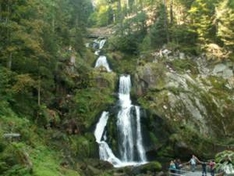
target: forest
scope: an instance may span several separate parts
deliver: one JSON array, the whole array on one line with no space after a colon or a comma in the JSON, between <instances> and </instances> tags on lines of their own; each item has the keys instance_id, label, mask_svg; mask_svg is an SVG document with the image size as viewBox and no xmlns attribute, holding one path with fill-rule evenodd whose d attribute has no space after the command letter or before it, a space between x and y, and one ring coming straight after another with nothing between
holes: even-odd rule
<instances>
[{"instance_id":1,"label":"forest","mask_svg":"<svg viewBox=\"0 0 234 176\"><path fill-rule=\"evenodd\" d=\"M129 175L150 175L152 171L158 173L167 169L168 162L179 155L185 144L186 151L181 159L187 160L193 151L199 157L207 159L214 157L220 164L228 156L233 162L234 158L234 122L233 118L234 108L234 78L233 74L234 66L234 0L228 0L80 0L0 0L0 156L0 175L7 176L53 176L58 175L71 176L76 175L94 176L106 176L118 173ZM124 73L131 75L133 79L133 88L131 92L134 103L142 106L145 110L144 128L147 132L147 154L150 161L145 167L140 168L139 174L132 173L130 168L120 168L116 170L109 162L99 160L98 148L93 132L103 110L110 109L114 112L116 107L118 76ZM100 53L107 56L113 71L108 73L104 68L94 68L96 58L95 49L91 47L94 39L107 39L106 43ZM228 78L217 76L215 71L203 77L199 67L194 65L199 62L203 59L200 67L215 68L219 63L228 67ZM173 73L169 75L168 67L186 80L186 86L174 86L179 77L172 79ZM109 136L113 135L109 141L115 150L116 142L112 120L108 129ZM172 54L169 59L166 55L158 57L159 52L168 50ZM190 109L197 109L201 113L195 112ZM191 114L198 118L191 119ZM190 83L187 75L191 76ZM198 81L194 84L191 79ZM174 59L179 57L188 59ZM196 149L190 147L196 145Z\"/></svg>"}]
</instances>

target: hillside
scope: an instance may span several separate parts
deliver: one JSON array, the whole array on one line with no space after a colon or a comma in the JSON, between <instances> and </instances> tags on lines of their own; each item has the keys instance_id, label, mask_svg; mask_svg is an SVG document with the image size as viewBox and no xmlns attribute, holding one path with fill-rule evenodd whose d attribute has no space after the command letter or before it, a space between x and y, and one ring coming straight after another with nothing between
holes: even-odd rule
<instances>
[{"instance_id":1,"label":"hillside","mask_svg":"<svg viewBox=\"0 0 234 176\"><path fill-rule=\"evenodd\" d=\"M0 84L0 175L7 176L72 176L145 175L166 175L170 160L178 158L187 163L193 153L201 160L215 159L218 169L234 160L234 128L233 113L234 97L233 30L233 3L228 0L223 1L209 0L177 1L171 5L169 1L116 1L99 1L94 9L90 0L73 0L41 1L29 0L27 1L4 1L0 2ZM98 140L94 134L103 112L107 112L105 125L101 124L101 130Z\"/></svg>"}]
</instances>

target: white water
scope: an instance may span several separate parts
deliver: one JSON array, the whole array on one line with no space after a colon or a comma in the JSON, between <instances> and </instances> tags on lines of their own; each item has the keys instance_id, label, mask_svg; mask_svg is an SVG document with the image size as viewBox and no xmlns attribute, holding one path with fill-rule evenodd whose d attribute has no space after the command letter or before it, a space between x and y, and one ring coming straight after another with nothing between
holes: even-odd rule
<instances>
[{"instance_id":1,"label":"white water","mask_svg":"<svg viewBox=\"0 0 234 176\"><path fill-rule=\"evenodd\" d=\"M103 111L98 123L97 122L96 128L94 133L96 140L97 143L100 143L105 129L109 116L109 113L105 111Z\"/></svg>"},{"instance_id":2,"label":"white water","mask_svg":"<svg viewBox=\"0 0 234 176\"><path fill-rule=\"evenodd\" d=\"M132 161L134 160L134 144L132 127L131 122L131 109L132 105L131 104L130 96L131 84L130 77L129 75L127 76L121 76L119 82L119 99L121 108L117 116L117 129L118 127L120 142L121 140L119 151L120 149L121 160L125 162Z\"/></svg>"},{"instance_id":3,"label":"white water","mask_svg":"<svg viewBox=\"0 0 234 176\"><path fill-rule=\"evenodd\" d=\"M223 169L227 175L229 174L231 174L229 175L234 174L234 169L232 165L233 164L228 164L224 166L223 165Z\"/></svg>"},{"instance_id":4,"label":"white water","mask_svg":"<svg viewBox=\"0 0 234 176\"><path fill-rule=\"evenodd\" d=\"M111 70L107 61L106 56L99 56L95 64L95 68L97 68L101 66L105 67L107 71L107 72L111 72Z\"/></svg>"},{"instance_id":5,"label":"white water","mask_svg":"<svg viewBox=\"0 0 234 176\"><path fill-rule=\"evenodd\" d=\"M141 133L140 112L140 108L131 104L130 96L131 84L130 75L121 76L119 82L119 99L120 109L117 115L117 125L119 149L119 158L116 157L109 146L105 141L106 136L105 135L105 127L107 123L108 119L108 112L104 111L96 127L95 133L96 140L99 144L99 151L100 159L103 160L108 161L114 165L114 167L121 167L131 165L137 165L142 164L147 162ZM136 117L133 115L135 110Z\"/></svg>"},{"instance_id":6,"label":"white water","mask_svg":"<svg viewBox=\"0 0 234 176\"><path fill-rule=\"evenodd\" d=\"M104 46L105 42L106 44L106 39L103 39L99 41L99 49L101 50Z\"/></svg>"},{"instance_id":7,"label":"white water","mask_svg":"<svg viewBox=\"0 0 234 176\"><path fill-rule=\"evenodd\" d=\"M144 146L141 144L143 144L142 139L141 131L140 116L140 108L139 106L135 106L136 111L137 123L137 150L141 161L146 161L146 158Z\"/></svg>"},{"instance_id":8,"label":"white water","mask_svg":"<svg viewBox=\"0 0 234 176\"><path fill-rule=\"evenodd\" d=\"M105 111L104 111L101 116L98 123L97 122L96 128L94 132L94 133L96 140L96 141L99 145L99 156L101 160L110 161L108 162L115 164L113 165L117 165L121 164L121 162L117 157L116 158L112 151L108 145L105 141L105 137L106 138L104 134L105 132L105 128L109 117L109 113Z\"/></svg>"}]
</instances>

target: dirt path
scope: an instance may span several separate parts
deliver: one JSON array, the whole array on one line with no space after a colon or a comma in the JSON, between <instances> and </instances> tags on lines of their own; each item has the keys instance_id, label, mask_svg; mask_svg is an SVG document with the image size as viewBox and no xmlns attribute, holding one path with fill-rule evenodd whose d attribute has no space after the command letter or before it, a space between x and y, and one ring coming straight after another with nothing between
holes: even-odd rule
<instances>
[{"instance_id":1,"label":"dirt path","mask_svg":"<svg viewBox=\"0 0 234 176\"><path fill-rule=\"evenodd\" d=\"M89 33L89 37L100 38L105 38L110 36L113 35L114 31L114 27L112 26L106 26L106 27L90 28L87 29L88 33Z\"/></svg>"}]
</instances>

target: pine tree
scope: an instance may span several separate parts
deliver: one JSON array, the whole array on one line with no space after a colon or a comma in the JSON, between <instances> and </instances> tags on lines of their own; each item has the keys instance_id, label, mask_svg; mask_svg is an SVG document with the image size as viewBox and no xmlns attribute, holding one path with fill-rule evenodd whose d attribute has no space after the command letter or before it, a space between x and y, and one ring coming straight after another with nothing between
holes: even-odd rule
<instances>
[{"instance_id":1,"label":"pine tree","mask_svg":"<svg viewBox=\"0 0 234 176\"><path fill-rule=\"evenodd\" d=\"M216 15L217 27L218 31L217 34L218 36L224 44L224 46L230 49L234 50L234 33L233 29L234 23L234 8L230 5L233 5L230 3L234 1L225 0L221 2L220 2L217 9L216 10Z\"/></svg>"},{"instance_id":2,"label":"pine tree","mask_svg":"<svg viewBox=\"0 0 234 176\"><path fill-rule=\"evenodd\" d=\"M214 24L213 21L214 21L215 7L217 0L195 0L192 4L190 11L189 9L190 16L192 23L192 29L195 29L198 35L200 42L202 42L204 44L212 42L215 40L216 33L216 29Z\"/></svg>"}]
</instances>

